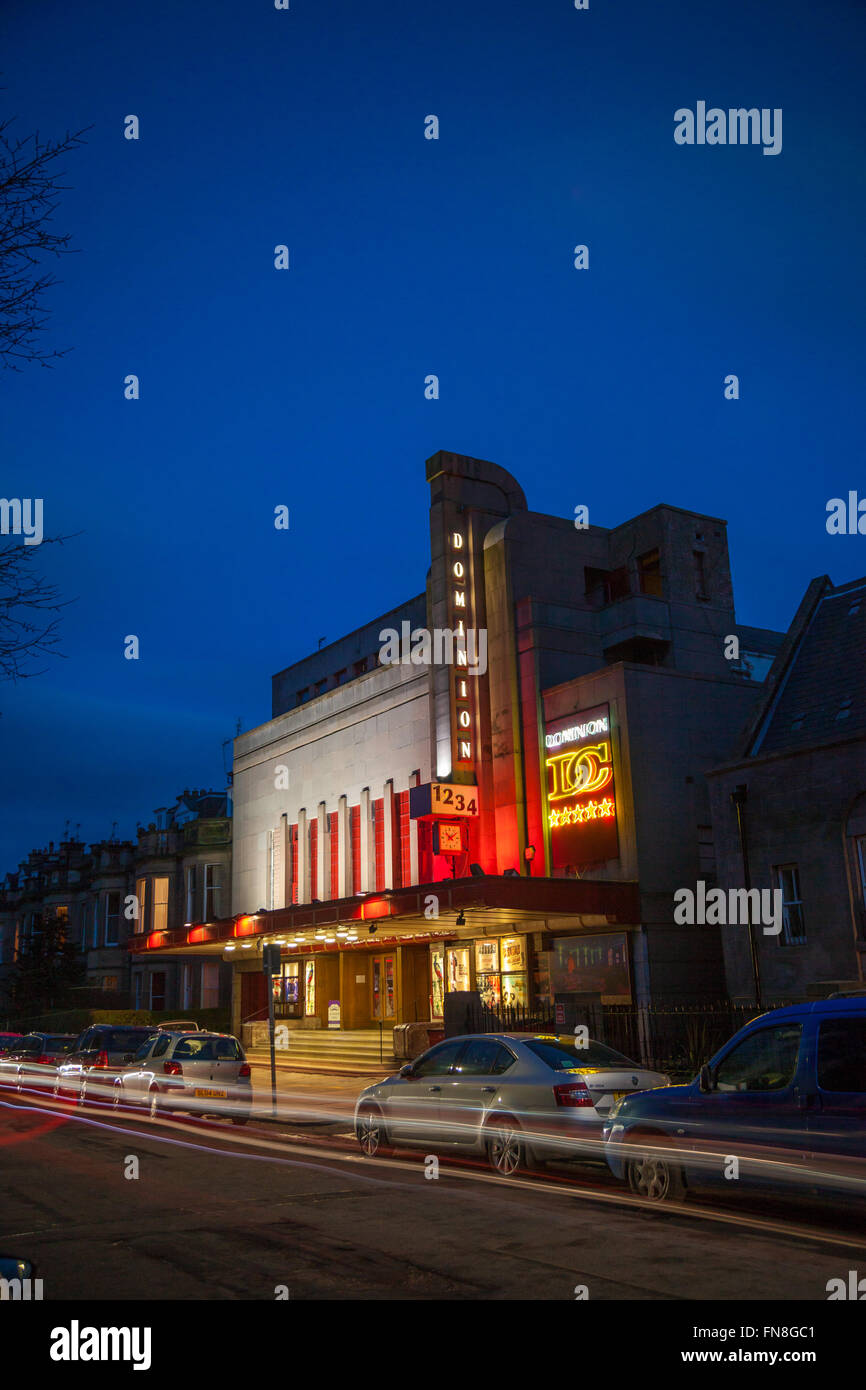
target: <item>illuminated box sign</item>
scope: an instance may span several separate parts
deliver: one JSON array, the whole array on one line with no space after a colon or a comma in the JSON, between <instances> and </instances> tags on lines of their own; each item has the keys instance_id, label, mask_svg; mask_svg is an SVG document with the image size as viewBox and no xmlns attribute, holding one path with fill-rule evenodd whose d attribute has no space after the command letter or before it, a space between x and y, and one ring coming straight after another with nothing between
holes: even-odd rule
<instances>
[{"instance_id":1,"label":"illuminated box sign","mask_svg":"<svg viewBox=\"0 0 866 1390\"><path fill-rule=\"evenodd\" d=\"M548 725L545 731L545 764L547 776L547 816L550 835L553 874L594 862L617 858L619 854L609 706L602 705Z\"/></svg>"},{"instance_id":2,"label":"illuminated box sign","mask_svg":"<svg viewBox=\"0 0 866 1390\"><path fill-rule=\"evenodd\" d=\"M473 786L435 782L410 788L410 819L419 819L442 815L453 816L478 816L478 790Z\"/></svg>"}]
</instances>

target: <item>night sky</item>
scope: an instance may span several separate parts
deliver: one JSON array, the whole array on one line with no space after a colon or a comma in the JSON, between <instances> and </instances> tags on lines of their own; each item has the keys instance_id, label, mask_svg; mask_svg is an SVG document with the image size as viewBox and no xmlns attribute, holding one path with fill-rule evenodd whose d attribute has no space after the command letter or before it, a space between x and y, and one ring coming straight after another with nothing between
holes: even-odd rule
<instances>
[{"instance_id":1,"label":"night sky","mask_svg":"<svg viewBox=\"0 0 866 1390\"><path fill-rule=\"evenodd\" d=\"M442 447L492 460L515 473L533 510L569 517L586 502L592 523L610 526L662 501L727 518L738 620L785 629L812 576L844 582L866 572L866 539L825 533L827 499L866 487L862 448L864 155L862 80L866 15L861 3L733 0L726 4L596 0L582 13L568 0L367 0L293 0L287 13L265 0L150 0L145 4L4 0L0 17L1 110L47 138L92 125L86 145L64 162L68 184L55 224L80 251L59 263L46 345L73 348L55 367L2 374L2 495L44 498L46 534L73 537L39 552L36 563L75 602L62 618L62 659L44 660L45 675L0 690L3 787L0 873L79 822L84 839L130 834L185 787L224 786L222 741L270 717L270 674L422 590L430 558L424 459ZM678 147L673 138L675 109L707 105L783 108L783 151L773 158L756 147ZM141 400L123 400L126 374L140 375ZM572 268L575 244L589 244L589 272ZM274 246L290 246L291 270L274 270ZM738 373L741 399L724 400L723 378ZM140 637L141 660L123 659L125 635ZM289 532L273 529L276 505L290 507ZM440 376L440 400L423 399L427 374ZM139 115L141 139L124 139L124 117ZM424 139L426 115L440 117L440 140Z\"/></svg>"}]
</instances>

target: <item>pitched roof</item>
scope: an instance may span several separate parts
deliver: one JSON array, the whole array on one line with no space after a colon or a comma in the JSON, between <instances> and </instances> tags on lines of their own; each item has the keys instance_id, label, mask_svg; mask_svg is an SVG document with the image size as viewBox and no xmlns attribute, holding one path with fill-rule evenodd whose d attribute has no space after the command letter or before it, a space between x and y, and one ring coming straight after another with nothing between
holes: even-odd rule
<instances>
[{"instance_id":1,"label":"pitched roof","mask_svg":"<svg viewBox=\"0 0 866 1390\"><path fill-rule=\"evenodd\" d=\"M826 575L811 582L767 680L767 691L748 728L743 755L752 757L801 749L836 738L860 734L866 736L866 577L835 588Z\"/></svg>"}]
</instances>

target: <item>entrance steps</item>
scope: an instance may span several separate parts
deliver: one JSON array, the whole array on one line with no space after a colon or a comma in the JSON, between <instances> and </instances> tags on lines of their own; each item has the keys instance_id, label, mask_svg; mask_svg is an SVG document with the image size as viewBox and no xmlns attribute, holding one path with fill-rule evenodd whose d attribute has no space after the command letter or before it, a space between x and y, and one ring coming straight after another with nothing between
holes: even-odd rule
<instances>
[{"instance_id":1,"label":"entrance steps","mask_svg":"<svg viewBox=\"0 0 866 1390\"><path fill-rule=\"evenodd\" d=\"M276 1048L276 1063L282 1068L303 1071L339 1072L352 1075L387 1074L398 1070L400 1065L394 1053L393 1029L388 1027L380 1034L378 1028L360 1030L288 1029L288 1048ZM248 1059L260 1064L269 1062L269 1051L267 1047L246 1048Z\"/></svg>"}]
</instances>

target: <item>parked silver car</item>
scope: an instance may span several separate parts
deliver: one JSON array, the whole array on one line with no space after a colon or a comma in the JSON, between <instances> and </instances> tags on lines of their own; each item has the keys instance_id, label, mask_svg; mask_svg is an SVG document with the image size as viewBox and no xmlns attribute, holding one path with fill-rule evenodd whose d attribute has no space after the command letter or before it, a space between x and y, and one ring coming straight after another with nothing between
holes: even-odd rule
<instances>
[{"instance_id":1,"label":"parked silver car","mask_svg":"<svg viewBox=\"0 0 866 1390\"><path fill-rule=\"evenodd\" d=\"M249 1118L252 1101L251 1068L237 1039L231 1035L201 1031L171 1031L163 1029L146 1039L132 1060L115 1079L112 1099L115 1106L130 1104L146 1107L153 1119L170 1112L206 1113L229 1117L235 1125L245 1124Z\"/></svg>"},{"instance_id":2,"label":"parked silver car","mask_svg":"<svg viewBox=\"0 0 866 1390\"><path fill-rule=\"evenodd\" d=\"M486 1154L492 1167L504 1175L548 1161L602 1156L601 1128L613 1104L628 1092L669 1085L668 1077L641 1067L604 1044L590 1040L580 1047L575 1036L504 1034L466 1035L439 1043L393 1076L367 1087L358 1098L355 1111L355 1133L363 1152L370 1157L393 1144L414 1144Z\"/></svg>"}]
</instances>

